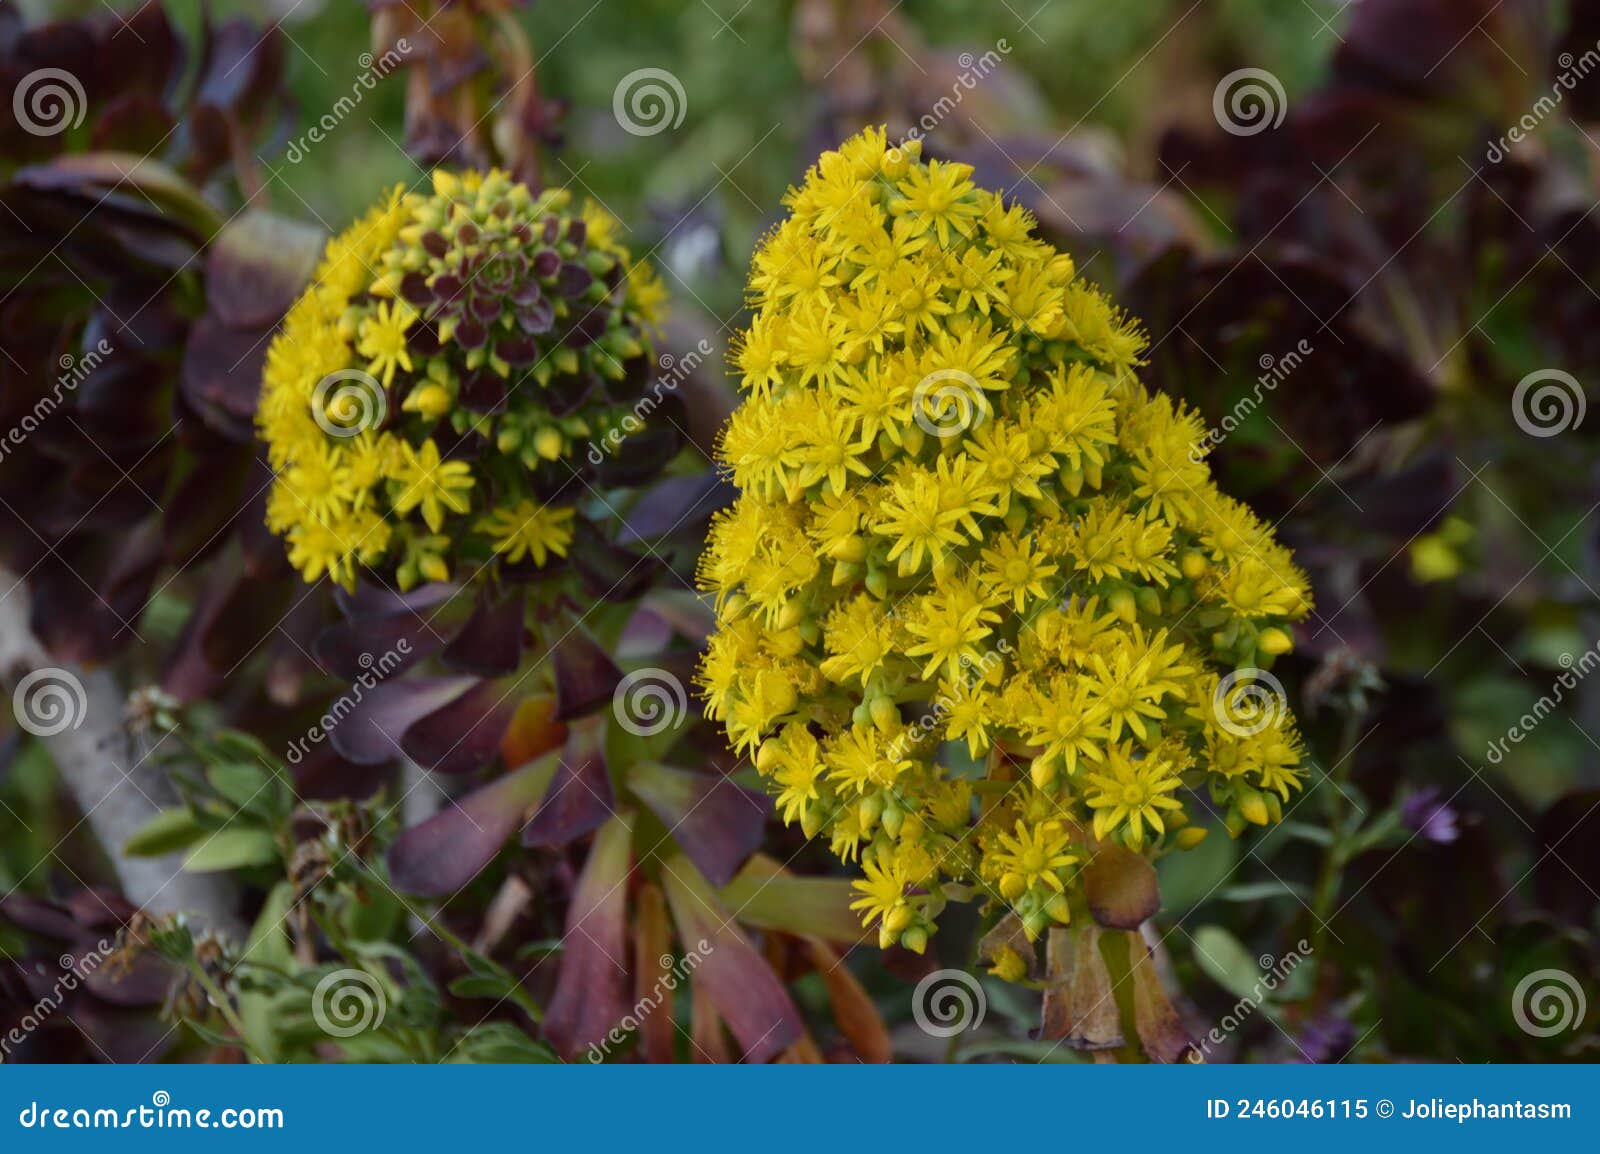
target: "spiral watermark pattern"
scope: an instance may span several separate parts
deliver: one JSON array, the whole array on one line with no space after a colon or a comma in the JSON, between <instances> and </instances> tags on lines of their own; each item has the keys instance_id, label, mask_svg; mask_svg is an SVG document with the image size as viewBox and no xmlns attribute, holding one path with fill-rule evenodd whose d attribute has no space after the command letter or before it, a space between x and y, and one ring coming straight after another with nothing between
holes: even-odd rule
<instances>
[{"instance_id":1,"label":"spiral watermark pattern","mask_svg":"<svg viewBox=\"0 0 1600 1154\"><path fill-rule=\"evenodd\" d=\"M986 996L977 978L963 969L940 969L925 976L918 982L913 994L913 1017L919 1028L932 1037L948 1038L981 1027L987 1012Z\"/></svg>"},{"instance_id":2,"label":"spiral watermark pattern","mask_svg":"<svg viewBox=\"0 0 1600 1154\"><path fill-rule=\"evenodd\" d=\"M1570 374L1557 369L1546 369L1529 374L1520 381L1513 394L1512 409L1515 422L1524 433L1537 438L1548 438L1580 426L1586 414L1587 398L1582 384Z\"/></svg>"},{"instance_id":3,"label":"spiral watermark pattern","mask_svg":"<svg viewBox=\"0 0 1600 1154\"><path fill-rule=\"evenodd\" d=\"M675 675L664 669L649 667L628 673L618 684L613 695L613 713L619 724L629 733L641 737L649 737L682 725L689 709L685 687Z\"/></svg>"},{"instance_id":4,"label":"spiral watermark pattern","mask_svg":"<svg viewBox=\"0 0 1600 1154\"><path fill-rule=\"evenodd\" d=\"M37 737L50 737L81 727L87 712L87 694L81 681L70 671L56 667L44 667L30 672L19 680L13 694L13 711L19 727Z\"/></svg>"},{"instance_id":5,"label":"spiral watermark pattern","mask_svg":"<svg viewBox=\"0 0 1600 1154\"><path fill-rule=\"evenodd\" d=\"M312 415L319 427L329 436L347 438L382 425L387 415L387 394L381 384L369 373L356 369L345 369L328 374L316 385L311 398Z\"/></svg>"},{"instance_id":6,"label":"spiral watermark pattern","mask_svg":"<svg viewBox=\"0 0 1600 1154\"><path fill-rule=\"evenodd\" d=\"M1512 995L1512 1014L1519 1028L1531 1037L1546 1038L1579 1028L1587 1016L1587 999L1575 976L1563 970L1548 968L1531 972L1518 983Z\"/></svg>"},{"instance_id":7,"label":"spiral watermark pattern","mask_svg":"<svg viewBox=\"0 0 1600 1154\"><path fill-rule=\"evenodd\" d=\"M1254 668L1243 668L1231 672L1220 679L1212 701L1213 712L1218 725L1228 733L1241 738L1250 737L1276 724L1288 711L1287 693L1281 682L1269 672Z\"/></svg>"},{"instance_id":8,"label":"spiral watermark pattern","mask_svg":"<svg viewBox=\"0 0 1600 1154\"><path fill-rule=\"evenodd\" d=\"M916 386L913 397L913 415L918 426L928 435L943 439L959 435L980 424L989 406L979 384L971 374L959 369L940 369L926 375Z\"/></svg>"},{"instance_id":9,"label":"spiral watermark pattern","mask_svg":"<svg viewBox=\"0 0 1600 1154\"><path fill-rule=\"evenodd\" d=\"M18 84L13 94L13 113L20 127L31 135L42 137L55 136L81 125L87 113L87 97L82 83L70 72L57 68L41 68L28 73Z\"/></svg>"},{"instance_id":10,"label":"spiral watermark pattern","mask_svg":"<svg viewBox=\"0 0 1600 1154\"><path fill-rule=\"evenodd\" d=\"M360 969L346 968L329 973L318 982L312 997L312 1016L318 1027L331 1037L348 1038L380 1027L386 1014L386 999L382 985L370 974Z\"/></svg>"},{"instance_id":11,"label":"spiral watermark pattern","mask_svg":"<svg viewBox=\"0 0 1600 1154\"><path fill-rule=\"evenodd\" d=\"M674 74L662 68L646 67L630 72L620 80L613 94L613 112L618 123L629 134L642 137L653 136L681 125L687 113L687 98L682 84Z\"/></svg>"},{"instance_id":12,"label":"spiral watermark pattern","mask_svg":"<svg viewBox=\"0 0 1600 1154\"><path fill-rule=\"evenodd\" d=\"M1228 133L1238 136L1253 136L1280 126L1287 113L1287 97L1281 81L1271 72L1258 68L1242 68L1223 77L1214 90L1213 113L1219 125Z\"/></svg>"}]
</instances>

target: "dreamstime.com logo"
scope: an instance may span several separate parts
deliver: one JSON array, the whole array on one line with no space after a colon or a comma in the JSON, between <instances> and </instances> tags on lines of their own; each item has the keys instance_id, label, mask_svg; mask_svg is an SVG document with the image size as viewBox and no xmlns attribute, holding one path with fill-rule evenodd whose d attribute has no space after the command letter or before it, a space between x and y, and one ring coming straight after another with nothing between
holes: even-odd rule
<instances>
[{"instance_id":1,"label":"dreamstime.com logo","mask_svg":"<svg viewBox=\"0 0 1600 1154\"><path fill-rule=\"evenodd\" d=\"M114 949L114 943L108 939L101 939L94 948L79 955L64 953L58 958L62 972L55 980L50 991L39 998L30 1009L0 1039L0 1062L10 1057L15 1047L21 1046L32 1033L37 1030L66 1002L68 995L84 984L85 980L108 960Z\"/></svg>"},{"instance_id":2,"label":"dreamstime.com logo","mask_svg":"<svg viewBox=\"0 0 1600 1154\"><path fill-rule=\"evenodd\" d=\"M349 1038L381 1027L387 1012L387 1000L382 984L372 975L361 969L343 968L325 975L314 989L312 1000L312 1017L318 1027L332 1038Z\"/></svg>"},{"instance_id":3,"label":"dreamstime.com logo","mask_svg":"<svg viewBox=\"0 0 1600 1154\"><path fill-rule=\"evenodd\" d=\"M1530 374L1521 380L1513 393L1512 412L1515 422L1524 433L1537 438L1549 438L1581 425L1586 414L1587 398L1582 384L1570 374L1556 369L1544 369Z\"/></svg>"},{"instance_id":4,"label":"dreamstime.com logo","mask_svg":"<svg viewBox=\"0 0 1600 1154\"><path fill-rule=\"evenodd\" d=\"M590 1046L586 1055L590 1064L599 1064L618 1046L639 1030L648 1017L664 1006L671 1012L669 1004L678 988L711 953L713 946L708 940L702 938L677 961L669 954L662 955L659 961L662 972L653 985L651 991L639 1000L630 1011L611 1028L601 1042Z\"/></svg>"},{"instance_id":5,"label":"dreamstime.com logo","mask_svg":"<svg viewBox=\"0 0 1600 1154\"><path fill-rule=\"evenodd\" d=\"M57 68L42 68L30 72L21 79L13 93L13 114L19 126L30 135L45 137L54 136L81 126L87 113L87 97L82 83L70 72Z\"/></svg>"},{"instance_id":6,"label":"dreamstime.com logo","mask_svg":"<svg viewBox=\"0 0 1600 1154\"><path fill-rule=\"evenodd\" d=\"M172 1107L170 1092L158 1090L152 1094L150 1104L121 1109L109 1108L57 1107L33 1101L19 1112L18 1121L22 1127L30 1129L269 1129L280 1130L285 1128L284 1110L273 1107L229 1107L219 1110Z\"/></svg>"},{"instance_id":7,"label":"dreamstime.com logo","mask_svg":"<svg viewBox=\"0 0 1600 1154\"><path fill-rule=\"evenodd\" d=\"M1563 970L1549 968L1531 972L1518 983L1512 994L1512 1016L1521 1030L1532 1037L1547 1038L1580 1028L1587 1017L1587 999L1581 986L1573 975Z\"/></svg>"},{"instance_id":8,"label":"dreamstime.com logo","mask_svg":"<svg viewBox=\"0 0 1600 1154\"><path fill-rule=\"evenodd\" d=\"M682 84L672 72L662 68L646 67L630 72L619 81L613 96L613 113L619 125L631 135L643 137L653 136L669 129L676 129L682 124L687 112L687 98Z\"/></svg>"},{"instance_id":9,"label":"dreamstime.com logo","mask_svg":"<svg viewBox=\"0 0 1600 1154\"><path fill-rule=\"evenodd\" d=\"M1287 692L1281 682L1269 672L1254 668L1236 669L1220 679L1212 701L1213 712L1218 725L1233 736L1247 738L1273 726L1288 712Z\"/></svg>"},{"instance_id":10,"label":"dreamstime.com logo","mask_svg":"<svg viewBox=\"0 0 1600 1154\"><path fill-rule=\"evenodd\" d=\"M681 681L669 671L654 667L647 667L628 673L616 686L613 696L613 714L622 728L634 736L648 737L682 726L688 710L687 693Z\"/></svg>"},{"instance_id":11,"label":"dreamstime.com logo","mask_svg":"<svg viewBox=\"0 0 1600 1154\"><path fill-rule=\"evenodd\" d=\"M322 378L314 388L310 404L313 418L324 433L337 438L348 438L381 426L387 414L387 392L370 373L356 369L337 370Z\"/></svg>"},{"instance_id":12,"label":"dreamstime.com logo","mask_svg":"<svg viewBox=\"0 0 1600 1154\"><path fill-rule=\"evenodd\" d=\"M913 993L913 1019L923 1032L935 1038L948 1038L980 1027L986 1017L987 1007L986 995L978 979L968 972L960 969L940 969L925 976L918 983Z\"/></svg>"},{"instance_id":13,"label":"dreamstime.com logo","mask_svg":"<svg viewBox=\"0 0 1600 1154\"><path fill-rule=\"evenodd\" d=\"M1280 126L1287 113L1287 97L1281 81L1271 72L1258 68L1242 68L1223 77L1214 90L1213 110L1216 121L1227 132L1236 136L1253 136Z\"/></svg>"},{"instance_id":14,"label":"dreamstime.com logo","mask_svg":"<svg viewBox=\"0 0 1600 1154\"><path fill-rule=\"evenodd\" d=\"M959 369L949 368L932 371L919 381L913 394L913 415L918 426L928 435L942 439L960 435L981 423L988 411L988 403L978 382L971 374Z\"/></svg>"},{"instance_id":15,"label":"dreamstime.com logo","mask_svg":"<svg viewBox=\"0 0 1600 1154\"><path fill-rule=\"evenodd\" d=\"M81 727L87 714L87 694L81 681L70 671L57 667L47 667L31 671L19 680L13 694L12 703L14 715L20 728L36 737L48 738Z\"/></svg>"}]
</instances>

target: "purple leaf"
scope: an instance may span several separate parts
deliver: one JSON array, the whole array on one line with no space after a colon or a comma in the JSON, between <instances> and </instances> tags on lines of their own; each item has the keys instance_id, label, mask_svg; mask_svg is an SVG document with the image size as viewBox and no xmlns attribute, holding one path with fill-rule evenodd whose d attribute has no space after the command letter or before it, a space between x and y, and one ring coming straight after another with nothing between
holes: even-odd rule
<instances>
[{"instance_id":1,"label":"purple leaf","mask_svg":"<svg viewBox=\"0 0 1600 1154\"><path fill-rule=\"evenodd\" d=\"M392 881L399 890L426 896L449 896L465 885L495 857L528 808L546 787L556 764L554 758L545 758L530 764L451 804L428 820L402 833L390 848L387 860Z\"/></svg>"},{"instance_id":2,"label":"purple leaf","mask_svg":"<svg viewBox=\"0 0 1600 1154\"><path fill-rule=\"evenodd\" d=\"M646 762L631 767L626 785L662 820L678 845L714 886L726 886L761 842L768 813L768 799L719 774L703 774Z\"/></svg>"},{"instance_id":3,"label":"purple leaf","mask_svg":"<svg viewBox=\"0 0 1600 1154\"><path fill-rule=\"evenodd\" d=\"M605 825L595 839L568 912L564 937L566 946L555 991L547 1010L543 1029L548 1040L568 1059L576 1058L583 1050L602 1041L622 1020L628 1011L628 972L626 968L626 881L630 869L632 830L620 815Z\"/></svg>"},{"instance_id":4,"label":"purple leaf","mask_svg":"<svg viewBox=\"0 0 1600 1154\"><path fill-rule=\"evenodd\" d=\"M742 933L709 884L686 857L678 856L664 863L662 881L682 944L700 957L694 979L696 987L707 995L743 1050L744 1060L753 1063L768 1061L800 1040L804 1031L802 1018L777 975Z\"/></svg>"}]
</instances>

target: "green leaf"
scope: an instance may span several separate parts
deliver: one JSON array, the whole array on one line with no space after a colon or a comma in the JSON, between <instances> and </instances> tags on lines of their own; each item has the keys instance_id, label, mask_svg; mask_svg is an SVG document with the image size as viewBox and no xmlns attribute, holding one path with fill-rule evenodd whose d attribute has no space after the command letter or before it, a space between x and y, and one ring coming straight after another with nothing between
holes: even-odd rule
<instances>
[{"instance_id":1,"label":"green leaf","mask_svg":"<svg viewBox=\"0 0 1600 1154\"><path fill-rule=\"evenodd\" d=\"M508 1023L491 1023L470 1029L448 1060L452 1063L545 1064L556 1062L558 1057L549 1046L535 1041Z\"/></svg>"},{"instance_id":2,"label":"green leaf","mask_svg":"<svg viewBox=\"0 0 1600 1154\"><path fill-rule=\"evenodd\" d=\"M1198 927L1192 935L1195 961L1201 970L1231 993L1239 997L1254 997L1262 974L1256 958L1228 931L1214 924Z\"/></svg>"},{"instance_id":3,"label":"green leaf","mask_svg":"<svg viewBox=\"0 0 1600 1154\"><path fill-rule=\"evenodd\" d=\"M207 780L220 796L241 809L263 800L262 795L267 793L271 778L267 771L259 765L239 762L216 765L209 768L206 773Z\"/></svg>"},{"instance_id":4,"label":"green leaf","mask_svg":"<svg viewBox=\"0 0 1600 1154\"><path fill-rule=\"evenodd\" d=\"M1306 887L1273 880L1228 887L1220 891L1217 896L1222 900L1238 903L1247 903L1286 897L1309 900L1309 892Z\"/></svg>"},{"instance_id":5,"label":"green leaf","mask_svg":"<svg viewBox=\"0 0 1600 1154\"><path fill-rule=\"evenodd\" d=\"M222 830L197 846L189 855L184 864L186 870L197 873L221 871L269 864L278 861L279 851L275 838L265 829L244 827Z\"/></svg>"},{"instance_id":6,"label":"green leaf","mask_svg":"<svg viewBox=\"0 0 1600 1154\"><path fill-rule=\"evenodd\" d=\"M123 848L125 854L135 857L153 857L172 853L185 848L201 838L206 831L187 808L175 808L161 811L128 839Z\"/></svg>"}]
</instances>

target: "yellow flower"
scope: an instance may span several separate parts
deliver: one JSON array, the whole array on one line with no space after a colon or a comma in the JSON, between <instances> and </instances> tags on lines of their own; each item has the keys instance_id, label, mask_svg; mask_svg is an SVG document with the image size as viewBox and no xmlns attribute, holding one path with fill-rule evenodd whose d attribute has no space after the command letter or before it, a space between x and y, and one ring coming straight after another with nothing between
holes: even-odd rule
<instances>
[{"instance_id":1,"label":"yellow flower","mask_svg":"<svg viewBox=\"0 0 1600 1154\"><path fill-rule=\"evenodd\" d=\"M1077 275L1075 262L1036 236L1032 215L973 185L966 165L922 162L919 148L891 149L875 128L825 154L785 202L791 212L754 254L749 284L754 320L733 346L743 395L718 448L741 496L715 519L698 572L718 615L698 677L708 708L778 797L780 814L866 870L855 905L885 944L922 949L946 903L997 890L1031 937L1067 921L1082 892L1072 867L1109 839L1153 858L1197 844L1180 834L1180 782L1207 787L1232 828L1273 819L1301 781L1302 753L1290 719L1243 737L1210 714L1222 672L1269 664L1292 644L1288 626L1310 610L1307 582L1267 525L1219 492L1195 446L1205 429L1198 415L1139 383L1143 330ZM1000 966L1009 977L1032 972L1020 955Z\"/></svg>"},{"instance_id":2,"label":"yellow flower","mask_svg":"<svg viewBox=\"0 0 1600 1154\"><path fill-rule=\"evenodd\" d=\"M620 224L596 204L575 209L565 189L535 193L501 171L456 173L437 170L429 192L394 190L354 225L330 241L313 281L291 307L267 355L256 419L276 481L267 501L267 527L285 538L291 561L308 582L326 576L353 589L361 570L393 571L402 587L446 579L464 555L473 573L491 582L499 565L564 555L575 533L576 507L546 504L540 497L576 471L566 460L635 417L632 407L589 388L594 380L645 379L652 359L648 334L660 322L665 294L650 265L635 261L618 239ZM778 372L785 354L774 346L765 374ZM480 494L479 516L465 518ZM470 291L460 272L473 268ZM403 523L418 510L422 525ZM571 397L592 396L572 409Z\"/></svg>"},{"instance_id":3,"label":"yellow flower","mask_svg":"<svg viewBox=\"0 0 1600 1154\"><path fill-rule=\"evenodd\" d=\"M436 444L429 438L420 449L404 446L403 458L394 481L393 509L401 516L419 507L424 521L436 534L443 525L447 512L465 514L469 507L468 492L474 487L470 466L460 461L442 461Z\"/></svg>"},{"instance_id":4,"label":"yellow flower","mask_svg":"<svg viewBox=\"0 0 1600 1154\"><path fill-rule=\"evenodd\" d=\"M570 508L553 508L525 500L508 509L499 509L479 521L475 528L493 537L493 549L514 564L530 554L537 566L544 567L550 555L565 557L573 536L572 522L575 512Z\"/></svg>"},{"instance_id":5,"label":"yellow flower","mask_svg":"<svg viewBox=\"0 0 1600 1154\"><path fill-rule=\"evenodd\" d=\"M392 385L397 368L412 371L413 364L407 345L406 332L413 322L415 315L411 307L403 302L380 301L372 313L359 322L357 353L369 359L368 372L381 377L385 387Z\"/></svg>"}]
</instances>

